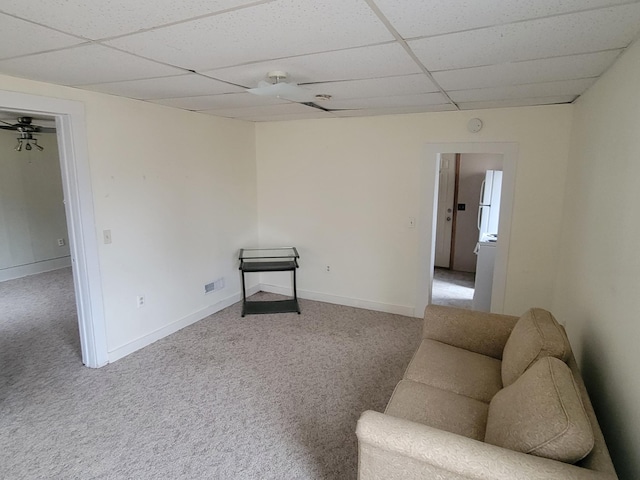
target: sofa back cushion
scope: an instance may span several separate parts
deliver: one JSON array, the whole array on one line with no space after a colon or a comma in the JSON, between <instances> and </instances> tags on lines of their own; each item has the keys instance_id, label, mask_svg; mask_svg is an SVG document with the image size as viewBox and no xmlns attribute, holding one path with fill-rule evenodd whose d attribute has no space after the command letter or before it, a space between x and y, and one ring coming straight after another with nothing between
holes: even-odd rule
<instances>
[{"instance_id":1,"label":"sofa back cushion","mask_svg":"<svg viewBox=\"0 0 640 480\"><path fill-rule=\"evenodd\" d=\"M521 452L569 463L575 463L589 454L594 444L593 431L571 371L565 363L555 357L545 357L539 360L511 385L498 392L490 402L485 438L485 442Z\"/></svg>"},{"instance_id":2,"label":"sofa back cushion","mask_svg":"<svg viewBox=\"0 0 640 480\"><path fill-rule=\"evenodd\" d=\"M501 370L502 382L504 387L511 385L517 379L532 365L540 358L548 356L559 358L565 362L569 359L571 352L569 343L564 331L550 312L539 308L533 308L524 313L517 322L504 347Z\"/></svg>"}]
</instances>

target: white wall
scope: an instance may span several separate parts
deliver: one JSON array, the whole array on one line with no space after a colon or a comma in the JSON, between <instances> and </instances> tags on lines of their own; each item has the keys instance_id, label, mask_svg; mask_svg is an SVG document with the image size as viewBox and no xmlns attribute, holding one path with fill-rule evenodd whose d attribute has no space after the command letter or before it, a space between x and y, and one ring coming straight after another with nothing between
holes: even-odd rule
<instances>
[{"instance_id":1,"label":"white wall","mask_svg":"<svg viewBox=\"0 0 640 480\"><path fill-rule=\"evenodd\" d=\"M518 142L519 148L505 306L505 312L520 313L530 306L550 307L558 254L557 250L571 122L571 106L540 107L376 117L263 123L256 126L258 177L259 232L261 245L294 244L302 254L299 278L300 293L309 297L353 304L400 312L415 312L417 270L425 267L417 263L420 228L408 228L409 216L431 225L432 218L419 218L421 170L426 143L477 142ZM482 118L485 126L479 134L470 134L466 128L468 120L476 116ZM280 287L288 285L287 279L272 274L262 280ZM326 265L331 265L331 273L326 273ZM546 193L540 196L541 185Z\"/></svg>"},{"instance_id":2,"label":"white wall","mask_svg":"<svg viewBox=\"0 0 640 480\"><path fill-rule=\"evenodd\" d=\"M568 332L581 365L620 478L629 480L640 478L640 376L638 369L640 362L640 320L640 256L638 248L640 236L640 217L637 210L640 203L640 44L636 43L613 66L576 104L566 191L566 206L563 221L561 259L553 311L567 322Z\"/></svg>"},{"instance_id":3,"label":"white wall","mask_svg":"<svg viewBox=\"0 0 640 480\"><path fill-rule=\"evenodd\" d=\"M244 245L257 243L256 186L254 124L208 116L132 100L4 76L0 76L0 89L81 101L85 104L90 166L93 186L97 236L101 239L104 228L112 231L113 244L99 246L109 352L112 360L144 345L146 338L156 338L158 333L200 318L219 306L239 299L240 286L237 264L237 251ZM227 288L205 296L203 284L224 276ZM137 295L146 296L146 307L136 308Z\"/></svg>"},{"instance_id":4,"label":"white wall","mask_svg":"<svg viewBox=\"0 0 640 480\"><path fill-rule=\"evenodd\" d=\"M0 281L42 271L53 269L54 265L70 265L68 258L61 262L62 257L69 257L69 251L57 143L55 134L45 133L37 135L38 143L45 148L42 152L36 149L16 151L17 132L0 129ZM58 239L63 239L65 244L61 246L57 244Z\"/></svg>"}]
</instances>

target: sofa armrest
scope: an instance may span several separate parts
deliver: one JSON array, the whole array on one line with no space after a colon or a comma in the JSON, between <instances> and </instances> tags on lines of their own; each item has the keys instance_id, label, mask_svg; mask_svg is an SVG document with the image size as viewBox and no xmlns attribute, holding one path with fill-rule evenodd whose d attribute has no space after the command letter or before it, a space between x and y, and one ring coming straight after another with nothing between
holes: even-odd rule
<instances>
[{"instance_id":1,"label":"sofa armrest","mask_svg":"<svg viewBox=\"0 0 640 480\"><path fill-rule=\"evenodd\" d=\"M516 452L414 422L367 410L359 419L356 431L359 442L358 480L415 480L427 478L449 479L504 480L618 480L615 475L590 470L552 460Z\"/></svg>"},{"instance_id":2,"label":"sofa armrest","mask_svg":"<svg viewBox=\"0 0 640 480\"><path fill-rule=\"evenodd\" d=\"M436 305L430 305L425 308L423 331L423 337L492 357L501 360L505 344L519 317L507 315L482 312Z\"/></svg>"}]
</instances>

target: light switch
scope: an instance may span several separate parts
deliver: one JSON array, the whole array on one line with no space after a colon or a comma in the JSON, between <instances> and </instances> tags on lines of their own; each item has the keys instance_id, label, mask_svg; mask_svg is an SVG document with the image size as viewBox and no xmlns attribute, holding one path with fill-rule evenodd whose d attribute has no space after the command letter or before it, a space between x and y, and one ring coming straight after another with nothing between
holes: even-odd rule
<instances>
[{"instance_id":1,"label":"light switch","mask_svg":"<svg viewBox=\"0 0 640 480\"><path fill-rule=\"evenodd\" d=\"M103 236L104 244L110 244L112 243L111 230L104 230L103 232Z\"/></svg>"}]
</instances>

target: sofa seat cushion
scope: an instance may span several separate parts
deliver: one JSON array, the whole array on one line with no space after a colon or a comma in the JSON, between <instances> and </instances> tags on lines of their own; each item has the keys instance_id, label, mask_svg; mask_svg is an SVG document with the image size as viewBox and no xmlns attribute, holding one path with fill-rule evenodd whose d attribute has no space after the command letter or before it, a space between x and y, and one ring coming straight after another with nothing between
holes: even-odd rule
<instances>
[{"instance_id":1,"label":"sofa seat cushion","mask_svg":"<svg viewBox=\"0 0 640 480\"><path fill-rule=\"evenodd\" d=\"M389 415L409 420L480 441L484 440L489 404L428 385L408 380L401 380L397 385L385 412Z\"/></svg>"},{"instance_id":2,"label":"sofa seat cushion","mask_svg":"<svg viewBox=\"0 0 640 480\"><path fill-rule=\"evenodd\" d=\"M496 394L490 404L485 437L486 442L509 449L569 463L575 463L589 454L594 444L594 435L577 386L570 369L565 363L555 357L546 357L539 360L511 385Z\"/></svg>"},{"instance_id":3,"label":"sofa seat cushion","mask_svg":"<svg viewBox=\"0 0 640 480\"><path fill-rule=\"evenodd\" d=\"M550 356L558 358L565 362L569 359L571 352L570 344L563 329L550 312L539 308L533 308L524 313L516 324L505 345L502 358L502 382L505 387L512 384L516 380L532 365L539 359L546 356Z\"/></svg>"},{"instance_id":4,"label":"sofa seat cushion","mask_svg":"<svg viewBox=\"0 0 640 480\"><path fill-rule=\"evenodd\" d=\"M488 403L497 392L502 388L501 375L501 361L494 358L428 339L424 339L415 354L404 375L404 379L422 383L444 390Z\"/></svg>"}]
</instances>

